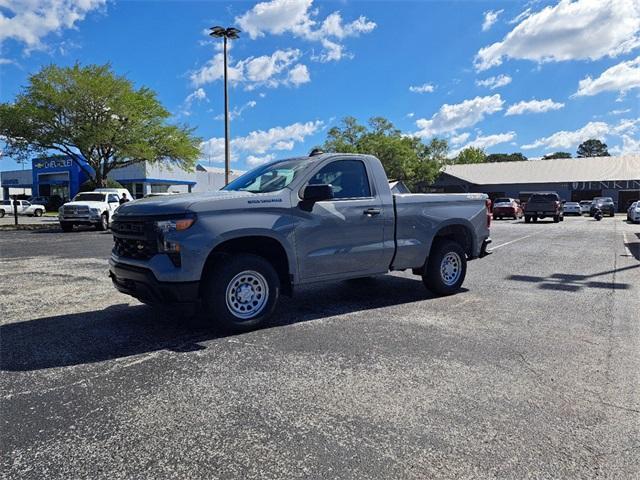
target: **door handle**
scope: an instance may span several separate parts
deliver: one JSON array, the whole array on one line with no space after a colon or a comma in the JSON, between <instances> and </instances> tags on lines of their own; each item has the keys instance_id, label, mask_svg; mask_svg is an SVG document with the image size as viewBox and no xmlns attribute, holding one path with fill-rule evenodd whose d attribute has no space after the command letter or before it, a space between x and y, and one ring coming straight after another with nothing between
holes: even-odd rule
<instances>
[{"instance_id":1,"label":"door handle","mask_svg":"<svg viewBox=\"0 0 640 480\"><path fill-rule=\"evenodd\" d=\"M381 209L379 208L367 208L369 209L365 209L363 213L368 216L371 216L378 215L381 213Z\"/></svg>"}]
</instances>

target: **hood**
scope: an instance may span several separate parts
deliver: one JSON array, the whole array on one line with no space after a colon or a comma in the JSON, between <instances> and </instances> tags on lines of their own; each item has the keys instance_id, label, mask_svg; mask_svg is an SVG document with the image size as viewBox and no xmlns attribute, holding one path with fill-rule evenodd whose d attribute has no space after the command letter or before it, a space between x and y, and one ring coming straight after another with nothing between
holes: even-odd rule
<instances>
[{"instance_id":1,"label":"hood","mask_svg":"<svg viewBox=\"0 0 640 480\"><path fill-rule=\"evenodd\" d=\"M232 201L240 198L253 197L255 194L248 192L226 191L215 191L217 192L182 194L164 196L150 197L125 203L118 208L117 213L118 216L168 215L185 213L189 211L193 212L220 209L237 208L237 203Z\"/></svg>"},{"instance_id":2,"label":"hood","mask_svg":"<svg viewBox=\"0 0 640 480\"><path fill-rule=\"evenodd\" d=\"M85 206L97 208L100 208L104 206L106 202L90 201L71 201L73 202L68 202L63 205L64 206Z\"/></svg>"}]
</instances>

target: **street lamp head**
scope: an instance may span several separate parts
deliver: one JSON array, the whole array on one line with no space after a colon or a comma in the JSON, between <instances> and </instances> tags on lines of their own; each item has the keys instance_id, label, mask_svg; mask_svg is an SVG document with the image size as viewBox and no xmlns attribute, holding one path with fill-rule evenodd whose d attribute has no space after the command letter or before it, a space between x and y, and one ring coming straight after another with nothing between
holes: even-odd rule
<instances>
[{"instance_id":1,"label":"street lamp head","mask_svg":"<svg viewBox=\"0 0 640 480\"><path fill-rule=\"evenodd\" d=\"M233 27L225 28L221 26L215 26L210 28L210 36L212 36L220 38L225 37L229 39L235 39L239 38L239 33L242 32L238 29Z\"/></svg>"},{"instance_id":2,"label":"street lamp head","mask_svg":"<svg viewBox=\"0 0 640 480\"><path fill-rule=\"evenodd\" d=\"M208 35L217 37L221 37L225 36L226 32L224 27L219 26L215 26L208 29L212 32Z\"/></svg>"},{"instance_id":3,"label":"street lamp head","mask_svg":"<svg viewBox=\"0 0 640 480\"><path fill-rule=\"evenodd\" d=\"M239 35L237 35L241 32L239 29L232 27L230 27L226 29L226 36L230 39L235 39L239 38Z\"/></svg>"}]
</instances>

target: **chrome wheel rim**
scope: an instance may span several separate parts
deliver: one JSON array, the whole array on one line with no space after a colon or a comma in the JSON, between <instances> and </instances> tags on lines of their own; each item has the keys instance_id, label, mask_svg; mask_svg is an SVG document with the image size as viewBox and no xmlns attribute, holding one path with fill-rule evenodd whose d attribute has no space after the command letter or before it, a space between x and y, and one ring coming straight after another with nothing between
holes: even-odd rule
<instances>
[{"instance_id":1,"label":"chrome wheel rim","mask_svg":"<svg viewBox=\"0 0 640 480\"><path fill-rule=\"evenodd\" d=\"M442 258L440 269L442 281L448 286L454 285L460 278L462 270L462 262L460 256L455 252L449 252Z\"/></svg>"},{"instance_id":2,"label":"chrome wheel rim","mask_svg":"<svg viewBox=\"0 0 640 480\"><path fill-rule=\"evenodd\" d=\"M226 292L226 302L228 310L236 317L243 320L250 319L258 315L266 306L269 294L269 290L267 282L263 275L255 271L243 271L235 276L229 283Z\"/></svg>"}]
</instances>

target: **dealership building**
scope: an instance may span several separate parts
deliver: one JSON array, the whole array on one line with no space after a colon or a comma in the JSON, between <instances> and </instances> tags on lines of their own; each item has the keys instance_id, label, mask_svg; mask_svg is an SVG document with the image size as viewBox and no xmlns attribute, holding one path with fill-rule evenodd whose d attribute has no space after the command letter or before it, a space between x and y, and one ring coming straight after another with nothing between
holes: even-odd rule
<instances>
[{"instance_id":1,"label":"dealership building","mask_svg":"<svg viewBox=\"0 0 640 480\"><path fill-rule=\"evenodd\" d=\"M569 201L590 200L598 196L612 197L620 212L625 211L630 203L640 199L640 155L625 155L627 156L536 160L493 163L447 165L433 186L433 191L452 193L460 192L487 193L491 198L510 197L526 201L532 192L541 191L553 191L558 193L562 199Z\"/></svg>"},{"instance_id":2,"label":"dealership building","mask_svg":"<svg viewBox=\"0 0 640 480\"><path fill-rule=\"evenodd\" d=\"M66 200L73 198L79 191L82 184L89 179L89 175L94 170L85 162L76 162L69 157L58 156L32 160L32 169L19 170L0 172L0 184L2 191L2 198L7 198L11 195L18 194L37 196L58 196ZM108 176L129 190L135 198L141 198L151 193L178 192L202 192L219 190L224 184L224 169L197 165L194 171L186 171L177 167L170 167L142 162L111 171ZM235 179L244 172L232 170L230 178Z\"/></svg>"}]
</instances>

